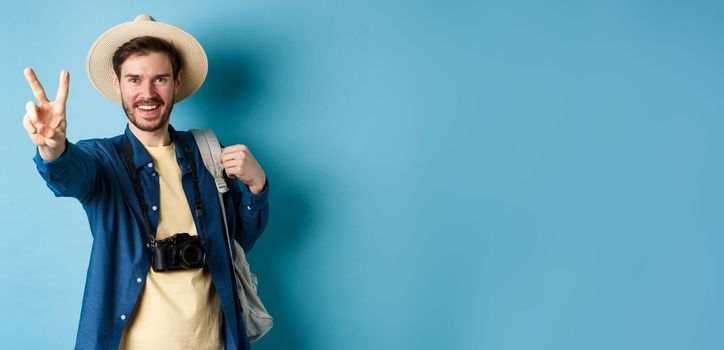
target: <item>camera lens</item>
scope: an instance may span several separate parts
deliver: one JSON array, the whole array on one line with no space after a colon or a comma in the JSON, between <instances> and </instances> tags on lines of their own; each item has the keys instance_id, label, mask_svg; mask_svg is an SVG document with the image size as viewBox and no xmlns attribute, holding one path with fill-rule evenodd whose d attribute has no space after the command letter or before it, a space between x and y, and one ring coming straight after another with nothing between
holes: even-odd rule
<instances>
[{"instance_id":1,"label":"camera lens","mask_svg":"<svg viewBox=\"0 0 724 350\"><path fill-rule=\"evenodd\" d=\"M185 244L181 249L180 253L181 261L181 265L186 268L200 267L199 266L203 259L203 252L200 247L194 244Z\"/></svg>"}]
</instances>

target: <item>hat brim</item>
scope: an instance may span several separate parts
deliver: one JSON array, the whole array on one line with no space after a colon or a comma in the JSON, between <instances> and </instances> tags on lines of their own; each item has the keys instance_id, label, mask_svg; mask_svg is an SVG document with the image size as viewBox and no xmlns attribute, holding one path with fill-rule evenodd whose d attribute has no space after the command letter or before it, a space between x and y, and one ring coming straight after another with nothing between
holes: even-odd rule
<instances>
[{"instance_id":1,"label":"hat brim","mask_svg":"<svg viewBox=\"0 0 724 350\"><path fill-rule=\"evenodd\" d=\"M180 85L175 95L175 102L179 102L193 94L203 83L206 77L208 69L208 61L204 50L200 43L191 35L177 27L164 23L153 21L133 21L120 24L111 28L98 37L88 52L87 61L87 72L92 84L101 94L116 104L121 104L121 96L116 90L113 83L114 77L112 62L113 55L120 46L134 38L144 36L154 36L165 40L172 44L179 53L183 68L180 75Z\"/></svg>"}]
</instances>

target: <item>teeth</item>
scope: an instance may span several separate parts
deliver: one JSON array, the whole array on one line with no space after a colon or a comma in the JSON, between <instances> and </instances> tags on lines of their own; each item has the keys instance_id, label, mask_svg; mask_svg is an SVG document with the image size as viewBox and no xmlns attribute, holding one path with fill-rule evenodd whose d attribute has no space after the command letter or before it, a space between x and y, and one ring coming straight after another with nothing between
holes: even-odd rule
<instances>
[{"instance_id":1,"label":"teeth","mask_svg":"<svg viewBox=\"0 0 724 350\"><path fill-rule=\"evenodd\" d=\"M144 110L153 110L159 107L157 106L159 105L139 105L138 108Z\"/></svg>"}]
</instances>

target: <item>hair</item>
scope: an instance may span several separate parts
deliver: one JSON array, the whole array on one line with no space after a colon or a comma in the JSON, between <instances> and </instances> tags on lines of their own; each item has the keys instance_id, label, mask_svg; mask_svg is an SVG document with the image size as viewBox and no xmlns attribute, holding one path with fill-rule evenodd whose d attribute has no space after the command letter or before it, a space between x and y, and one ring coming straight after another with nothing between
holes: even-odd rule
<instances>
[{"instance_id":1,"label":"hair","mask_svg":"<svg viewBox=\"0 0 724 350\"><path fill-rule=\"evenodd\" d=\"M119 47L114 54L112 59L113 69L118 79L120 79L121 73L121 66L131 55L146 55L153 52L160 53L166 53L171 61L173 78L175 80L178 76L178 74L182 67L180 56L178 52L172 44L160 38L149 36L144 36L132 39Z\"/></svg>"}]
</instances>

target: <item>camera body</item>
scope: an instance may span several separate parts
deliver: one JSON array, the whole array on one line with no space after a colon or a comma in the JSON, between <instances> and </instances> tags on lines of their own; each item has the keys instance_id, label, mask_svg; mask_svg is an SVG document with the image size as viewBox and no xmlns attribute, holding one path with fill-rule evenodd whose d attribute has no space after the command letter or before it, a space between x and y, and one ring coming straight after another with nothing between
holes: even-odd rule
<instances>
[{"instance_id":1,"label":"camera body","mask_svg":"<svg viewBox=\"0 0 724 350\"><path fill-rule=\"evenodd\" d=\"M160 240L155 241L152 247L151 263L154 271L159 272L171 270L202 268L206 259L204 249L198 236L192 236L187 233L178 233L170 237Z\"/></svg>"}]
</instances>

